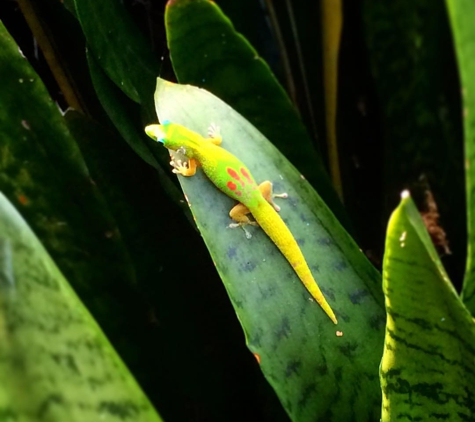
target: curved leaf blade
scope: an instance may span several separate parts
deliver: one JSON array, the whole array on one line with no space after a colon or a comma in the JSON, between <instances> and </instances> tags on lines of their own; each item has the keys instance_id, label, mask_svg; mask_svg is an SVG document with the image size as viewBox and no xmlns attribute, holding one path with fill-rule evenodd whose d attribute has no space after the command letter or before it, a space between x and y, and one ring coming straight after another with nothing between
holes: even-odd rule
<instances>
[{"instance_id":1,"label":"curved leaf blade","mask_svg":"<svg viewBox=\"0 0 475 422\"><path fill-rule=\"evenodd\" d=\"M114 125L122 136L134 151L147 163L159 171L161 171L160 161L165 165L166 159L166 155L159 149L157 145L143 134L140 119L140 106L128 99L106 75L92 55L88 53L87 58L92 81L99 100L104 109Z\"/></svg>"},{"instance_id":2,"label":"curved leaf blade","mask_svg":"<svg viewBox=\"0 0 475 422\"><path fill-rule=\"evenodd\" d=\"M100 66L115 84L132 100L143 105L151 105L154 81L159 69L158 63L149 44L126 12L124 5L116 0L104 0L99 2L94 0L75 0L75 10L88 44Z\"/></svg>"},{"instance_id":3,"label":"curved leaf blade","mask_svg":"<svg viewBox=\"0 0 475 422\"><path fill-rule=\"evenodd\" d=\"M136 275L134 266L110 208L88 169L77 143L66 126L63 116L51 99L44 85L26 59L22 57L14 41L0 23L0 58L3 64L0 68L0 98L9 106L0 108L0 189L28 222L80 296L86 302L105 331L113 338L121 337L129 320L124 316L122 299L126 298L127 305L134 302ZM113 288L115 295L109 294Z\"/></svg>"},{"instance_id":4,"label":"curved leaf blade","mask_svg":"<svg viewBox=\"0 0 475 422\"><path fill-rule=\"evenodd\" d=\"M312 421L321 418L327 421L355 420L372 422L380 411L380 393L376 369L380 360L383 336L382 329L384 318L379 276L310 185L292 165L245 119L207 91L195 87L172 84L159 79L155 96L157 111L160 121L169 120L204 134L210 122L219 124L224 138L223 146L243 160L253 173L257 181L272 180L276 191L287 191L290 199L282 203L281 215L298 241L321 288L339 318L339 325L335 327L317 304L309 300L309 295L285 259L259 228L248 228L253 237L248 240L242 231L226 229L230 222L228 213L234 202L215 189L200 171L192 178L179 178L202 235L223 281L245 333L248 346L258 359L265 374L293 421ZM342 388L342 385L353 385L352 389Z\"/></svg>"},{"instance_id":5,"label":"curved leaf blade","mask_svg":"<svg viewBox=\"0 0 475 422\"><path fill-rule=\"evenodd\" d=\"M77 297L43 247L25 222L4 196L0 192L0 322L0 415L21 422L46 420L51 421L82 421L99 420L122 421L126 418L132 421L157 421L161 420L96 323Z\"/></svg>"},{"instance_id":6,"label":"curved leaf blade","mask_svg":"<svg viewBox=\"0 0 475 422\"><path fill-rule=\"evenodd\" d=\"M465 163L465 178L466 182L468 243L467 260L462 293L462 299L473 315L475 315L475 199L475 83L473 76L475 72L475 29L473 22L475 15L475 3L465 0L445 0L448 9L458 63L461 86L463 106L464 141Z\"/></svg>"},{"instance_id":7,"label":"curved leaf blade","mask_svg":"<svg viewBox=\"0 0 475 422\"><path fill-rule=\"evenodd\" d=\"M407 194L402 200L389 221L383 269L383 285L386 298L387 322L385 344L380 374L383 396L382 421L405 420L440 420L461 421L472 420L475 414L475 371L473 367L473 357L475 353L475 325L469 313L462 303L447 276L415 205Z\"/></svg>"}]
</instances>

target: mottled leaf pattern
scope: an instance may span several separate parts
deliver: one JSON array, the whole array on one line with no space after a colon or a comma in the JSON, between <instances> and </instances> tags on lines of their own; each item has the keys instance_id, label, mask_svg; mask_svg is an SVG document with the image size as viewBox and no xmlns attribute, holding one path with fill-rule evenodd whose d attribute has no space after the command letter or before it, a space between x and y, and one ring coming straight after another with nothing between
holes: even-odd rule
<instances>
[{"instance_id":1,"label":"mottled leaf pattern","mask_svg":"<svg viewBox=\"0 0 475 422\"><path fill-rule=\"evenodd\" d=\"M381 382L383 394L382 422L423 420L472 421L475 416L475 372L473 362L475 351L475 324L452 286L432 244L419 213L408 195L404 195L400 205L394 212L389 222L384 260L383 283L386 299L387 321L384 352L381 367Z\"/></svg>"},{"instance_id":2,"label":"mottled leaf pattern","mask_svg":"<svg viewBox=\"0 0 475 422\"><path fill-rule=\"evenodd\" d=\"M0 193L0 380L0 420L20 422L44 421L53 422L145 421L156 422L161 420L96 323L77 297L43 247L25 222L4 196Z\"/></svg>"},{"instance_id":3,"label":"mottled leaf pattern","mask_svg":"<svg viewBox=\"0 0 475 422\"><path fill-rule=\"evenodd\" d=\"M317 304L313 302L288 263L275 246L258 227L247 228L252 237L247 239L243 230L226 228L231 223L228 214L234 202L215 188L200 171L192 178L179 177L200 231L223 281L245 333L249 349L255 354L266 377L274 388L293 421L339 421L351 418L358 421L373 421L380 410L380 394L377 369L381 357L384 318L380 277L314 190L298 171L245 119L207 91L195 87L172 84L159 79L155 96L158 116L161 121L168 120L184 125L205 135L211 121L221 127L223 147L231 151L247 165L257 181L271 180L276 192L286 191L290 197L286 200L280 200L281 216L297 240L324 294L337 315L339 323L336 327ZM351 390L342 386L352 384Z\"/></svg>"}]
</instances>

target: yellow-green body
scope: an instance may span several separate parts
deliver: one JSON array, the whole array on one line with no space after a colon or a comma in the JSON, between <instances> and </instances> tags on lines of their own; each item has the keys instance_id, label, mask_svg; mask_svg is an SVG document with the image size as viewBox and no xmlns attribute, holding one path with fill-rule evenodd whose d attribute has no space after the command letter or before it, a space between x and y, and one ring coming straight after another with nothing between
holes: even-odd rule
<instances>
[{"instance_id":1,"label":"yellow-green body","mask_svg":"<svg viewBox=\"0 0 475 422\"><path fill-rule=\"evenodd\" d=\"M265 182L258 186L248 168L235 156L220 146L221 138L214 133L213 137L205 138L181 125L165 122L161 125L151 125L146 128L146 133L155 140L163 143L166 148L176 151L187 157L188 162L172 161L174 172L186 176L191 176L195 174L197 165L200 165L207 176L216 186L227 195L239 202L230 212L230 217L240 224L256 224L246 216L251 213L256 223L261 227L282 253L312 296L336 325L337 321L333 311L326 300L314 279L306 261L295 239L277 212L278 207L272 202L272 190L270 182Z\"/></svg>"}]
</instances>

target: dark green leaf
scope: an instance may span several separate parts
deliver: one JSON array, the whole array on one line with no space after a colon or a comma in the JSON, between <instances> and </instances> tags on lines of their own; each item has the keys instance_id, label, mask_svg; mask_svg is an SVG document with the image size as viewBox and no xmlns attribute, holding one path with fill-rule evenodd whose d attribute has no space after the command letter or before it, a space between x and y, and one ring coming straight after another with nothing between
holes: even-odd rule
<instances>
[{"instance_id":1,"label":"dark green leaf","mask_svg":"<svg viewBox=\"0 0 475 422\"><path fill-rule=\"evenodd\" d=\"M467 262L462 295L464 303L475 316L475 78L475 28L473 21L475 14L475 3L469 0L446 0L448 10L450 17L453 35L459 68L463 105L463 115L465 150L465 176L466 180L468 241Z\"/></svg>"},{"instance_id":2,"label":"dark green leaf","mask_svg":"<svg viewBox=\"0 0 475 422\"><path fill-rule=\"evenodd\" d=\"M168 170L169 162L168 154L154 142L149 138L144 133L140 115L141 110L139 106L126 97L112 82L97 65L96 60L89 53L87 56L92 80L98 97L104 109L118 131L130 146L145 162L154 167L157 171L162 185L168 194L183 210L188 218L189 216L189 211L184 205L178 188L171 181L168 173L164 172L163 167L164 165Z\"/></svg>"},{"instance_id":3,"label":"dark green leaf","mask_svg":"<svg viewBox=\"0 0 475 422\"><path fill-rule=\"evenodd\" d=\"M135 102L151 107L155 78L158 73L159 66L149 44L128 15L122 3L117 0L75 0L76 12L86 38L89 47L100 66L114 83Z\"/></svg>"},{"instance_id":4,"label":"dark green leaf","mask_svg":"<svg viewBox=\"0 0 475 422\"><path fill-rule=\"evenodd\" d=\"M85 162L75 140L71 135L59 110L53 102L38 76L20 54L16 45L1 27L0 52L4 64L0 68L0 96L10 107L3 107L0 112L0 190L14 203L53 257L70 282L126 361L134 363L137 345L141 343L139 326L143 325L142 313L143 303L136 286L136 269L123 242L121 233L113 216ZM100 139L94 138L96 143L101 143Z\"/></svg>"},{"instance_id":5,"label":"dark green leaf","mask_svg":"<svg viewBox=\"0 0 475 422\"><path fill-rule=\"evenodd\" d=\"M159 161L168 166L168 160L166 156L153 141L144 134L142 125L140 121L140 106L129 99L121 92L103 72L92 55L87 54L89 68L96 93L103 107L116 128L122 136L136 153L146 162L158 170L162 170Z\"/></svg>"},{"instance_id":6,"label":"dark green leaf","mask_svg":"<svg viewBox=\"0 0 475 422\"><path fill-rule=\"evenodd\" d=\"M116 292L119 287L126 289L129 301L135 280L135 272L117 226L95 182L91 177L76 142L71 136L60 112L53 102L38 76L24 58L19 54L17 46L0 26L0 55L3 64L0 68L0 97L10 107L3 107L0 112L0 189L21 212L82 298L87 301L92 311L110 335L109 329L118 330L124 317L121 309L117 309L110 293L111 286Z\"/></svg>"}]
</instances>

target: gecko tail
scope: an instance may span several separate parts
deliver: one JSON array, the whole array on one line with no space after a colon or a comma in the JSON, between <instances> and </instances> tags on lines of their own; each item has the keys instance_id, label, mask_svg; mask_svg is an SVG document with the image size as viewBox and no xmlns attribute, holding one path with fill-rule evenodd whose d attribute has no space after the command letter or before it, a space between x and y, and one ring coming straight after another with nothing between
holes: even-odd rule
<instances>
[{"instance_id":1,"label":"gecko tail","mask_svg":"<svg viewBox=\"0 0 475 422\"><path fill-rule=\"evenodd\" d=\"M263 201L256 209L251 210L255 219L264 231L275 244L290 264L302 283L314 299L320 306L334 324L337 324L337 319L334 313L317 284L299 247L295 239L281 218L267 201Z\"/></svg>"},{"instance_id":2,"label":"gecko tail","mask_svg":"<svg viewBox=\"0 0 475 422\"><path fill-rule=\"evenodd\" d=\"M299 276L299 277L306 288L315 300L331 320L335 324L339 323L338 322L333 310L326 300L324 296L313 277L311 274L307 275L307 274L301 276L297 268L293 268ZM307 272L304 267L302 272ZM308 268L308 266L305 262L304 266Z\"/></svg>"}]
</instances>

